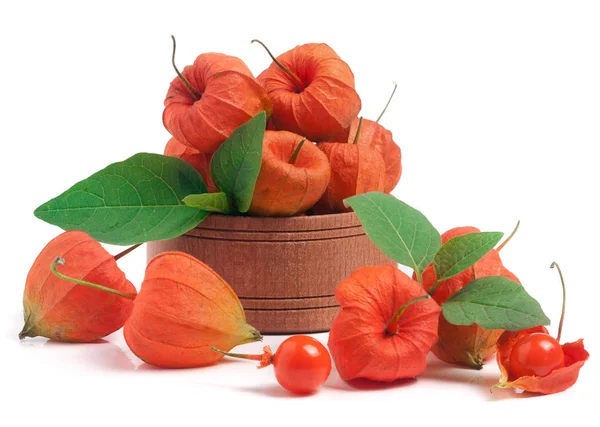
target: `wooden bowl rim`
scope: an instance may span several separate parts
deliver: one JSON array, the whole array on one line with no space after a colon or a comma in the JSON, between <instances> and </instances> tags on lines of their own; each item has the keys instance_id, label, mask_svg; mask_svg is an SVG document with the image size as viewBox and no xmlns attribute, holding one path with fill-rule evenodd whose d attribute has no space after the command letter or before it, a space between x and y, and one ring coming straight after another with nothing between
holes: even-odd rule
<instances>
[{"instance_id":1,"label":"wooden bowl rim","mask_svg":"<svg viewBox=\"0 0 600 427\"><path fill-rule=\"evenodd\" d=\"M323 215L313 215L289 217L260 217L238 216L229 216L218 214L212 214L199 224L196 228L201 229L270 232L275 231L284 232L307 231L328 230L345 228L362 227L358 218L354 212Z\"/></svg>"}]
</instances>

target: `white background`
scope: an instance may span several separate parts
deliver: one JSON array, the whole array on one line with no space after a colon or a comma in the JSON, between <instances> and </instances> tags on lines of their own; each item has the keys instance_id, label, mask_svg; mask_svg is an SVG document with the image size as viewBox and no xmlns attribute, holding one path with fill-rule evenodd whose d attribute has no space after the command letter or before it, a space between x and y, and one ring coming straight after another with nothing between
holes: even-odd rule
<instances>
[{"instance_id":1,"label":"white background","mask_svg":"<svg viewBox=\"0 0 600 427\"><path fill-rule=\"evenodd\" d=\"M366 425L490 425L579 418L591 414L598 376L598 226L598 145L600 141L600 3L593 1L512 1L316 2L308 1L166 2L163 6L102 2L4 2L0 8L0 109L2 237L0 423L5 426L54 425L134 425L147 426L261 424L344 425L353 420ZM249 40L261 38L276 55L305 42L327 42L353 68L365 118L377 118L396 80L400 88L381 123L390 129L402 149L404 172L395 195L424 212L439 230L470 224L488 231L510 231L519 218L522 230L502 253L505 263L541 303L556 329L560 310L560 286L556 272L548 268L554 259L561 264L569 287L565 341L583 337L592 356L574 387L559 395L523 398L507 391L488 392L498 375L494 361L479 372L454 368L432 358L428 371L416 381L385 386L361 384L355 389L343 383L335 372L319 394L295 399L279 388L270 370L257 371L250 362L225 362L210 368L174 371L158 370L141 363L128 350L119 331L100 344L64 345L37 339L19 342L16 336L22 325L21 299L25 277L36 255L59 230L34 218L33 208L104 166L141 151L161 152L169 136L161 124L162 102L174 73L170 65L171 33L178 37L178 64L182 67L204 51L217 51L240 56L256 75L270 64L268 56ZM141 250L119 263L133 282L140 286L146 257ZM276 345L282 337L269 337L265 342Z\"/></svg>"}]
</instances>

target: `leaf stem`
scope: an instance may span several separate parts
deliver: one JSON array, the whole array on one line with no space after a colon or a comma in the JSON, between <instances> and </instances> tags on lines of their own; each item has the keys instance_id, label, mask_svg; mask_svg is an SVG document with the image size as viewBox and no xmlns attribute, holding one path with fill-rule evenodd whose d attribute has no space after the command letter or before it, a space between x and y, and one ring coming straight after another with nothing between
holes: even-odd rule
<instances>
[{"instance_id":1,"label":"leaf stem","mask_svg":"<svg viewBox=\"0 0 600 427\"><path fill-rule=\"evenodd\" d=\"M136 249L144 243L140 243L135 245L134 245L126 249L114 256L115 261L117 261L123 257L127 255Z\"/></svg>"},{"instance_id":2,"label":"leaf stem","mask_svg":"<svg viewBox=\"0 0 600 427\"><path fill-rule=\"evenodd\" d=\"M59 278L73 283L85 286L103 291L112 294L131 300L134 300L138 294L134 293L124 292L101 285L73 278L65 275L61 273L57 270L58 265L65 265L65 260L61 257L56 257L50 268L53 274Z\"/></svg>"},{"instance_id":3,"label":"leaf stem","mask_svg":"<svg viewBox=\"0 0 600 427\"><path fill-rule=\"evenodd\" d=\"M363 119L363 117L360 117L359 122L355 136L354 141L353 139L353 144L357 144L359 140L359 137L362 125Z\"/></svg>"},{"instance_id":4,"label":"leaf stem","mask_svg":"<svg viewBox=\"0 0 600 427\"><path fill-rule=\"evenodd\" d=\"M306 141L306 137L304 137L295 149L289 160L289 163L293 165L295 163L305 141Z\"/></svg>"},{"instance_id":5,"label":"leaf stem","mask_svg":"<svg viewBox=\"0 0 600 427\"><path fill-rule=\"evenodd\" d=\"M396 91L397 87L397 84L394 80L393 85L394 83L394 88L383 110L380 114L376 121L376 123L378 123L386 111Z\"/></svg>"},{"instance_id":6,"label":"leaf stem","mask_svg":"<svg viewBox=\"0 0 600 427\"><path fill-rule=\"evenodd\" d=\"M302 80L276 59L264 43L257 39L253 39L250 43L258 43L264 48L275 64L287 74L290 76L293 82L296 86L298 90L297 94L298 93L302 92L305 88L304 84L303 84Z\"/></svg>"},{"instance_id":7,"label":"leaf stem","mask_svg":"<svg viewBox=\"0 0 600 427\"><path fill-rule=\"evenodd\" d=\"M557 341L560 342L565 315L566 307L566 287L563 275L561 270L559 266L556 262L551 263L551 268L556 268L558 270L562 286L563 295L561 315L559 324L557 337Z\"/></svg>"},{"instance_id":8,"label":"leaf stem","mask_svg":"<svg viewBox=\"0 0 600 427\"><path fill-rule=\"evenodd\" d=\"M423 284L423 280L422 273L416 269L414 271L416 279L416 280L418 283Z\"/></svg>"},{"instance_id":9,"label":"leaf stem","mask_svg":"<svg viewBox=\"0 0 600 427\"><path fill-rule=\"evenodd\" d=\"M403 305L400 308L390 321L387 326L386 331L389 335L393 335L397 334L399 326L399 319L409 306L417 302L432 298L427 294L412 299L407 302Z\"/></svg>"},{"instance_id":10,"label":"leaf stem","mask_svg":"<svg viewBox=\"0 0 600 427\"><path fill-rule=\"evenodd\" d=\"M189 82L182 74L178 69L175 63L176 43L175 37L172 34L171 37L173 42L172 57L172 65L179 78L195 99L195 101L201 100L201 94L195 89L193 87Z\"/></svg>"},{"instance_id":11,"label":"leaf stem","mask_svg":"<svg viewBox=\"0 0 600 427\"><path fill-rule=\"evenodd\" d=\"M500 244L496 249L499 253L503 247L511 240L516 233L519 228L520 224L520 220L519 220L516 225L514 229L510 235L505 239L505 241Z\"/></svg>"}]
</instances>

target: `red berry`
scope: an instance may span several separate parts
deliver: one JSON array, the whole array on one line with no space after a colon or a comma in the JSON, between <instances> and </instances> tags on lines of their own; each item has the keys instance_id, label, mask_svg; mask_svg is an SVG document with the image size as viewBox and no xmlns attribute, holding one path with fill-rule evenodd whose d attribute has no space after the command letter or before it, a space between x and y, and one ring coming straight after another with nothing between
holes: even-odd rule
<instances>
[{"instance_id":1,"label":"red berry","mask_svg":"<svg viewBox=\"0 0 600 427\"><path fill-rule=\"evenodd\" d=\"M525 376L533 376L544 377L554 370L559 368L564 367L564 355L563 350L558 341L549 335L544 333L533 333L522 338L514 344L510 357L510 371L513 377L517 378Z\"/></svg>"},{"instance_id":2,"label":"red berry","mask_svg":"<svg viewBox=\"0 0 600 427\"><path fill-rule=\"evenodd\" d=\"M279 347L273 357L272 363L274 367L276 378L282 387L294 393L301 394L306 394L314 392L326 381L330 373L332 365L330 356L328 350L318 341L310 336L300 335L296 335L285 340Z\"/></svg>"}]
</instances>

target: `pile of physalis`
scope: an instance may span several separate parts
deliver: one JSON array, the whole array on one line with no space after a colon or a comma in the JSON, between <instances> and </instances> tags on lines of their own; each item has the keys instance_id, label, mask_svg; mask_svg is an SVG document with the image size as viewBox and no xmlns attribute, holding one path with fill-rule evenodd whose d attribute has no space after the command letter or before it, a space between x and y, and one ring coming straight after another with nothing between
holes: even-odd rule
<instances>
[{"instance_id":1,"label":"pile of physalis","mask_svg":"<svg viewBox=\"0 0 600 427\"><path fill-rule=\"evenodd\" d=\"M123 328L125 340L132 352L145 362L163 368L186 368L212 365L225 355L259 361L259 367L273 366L278 383L294 393L313 393L329 378L333 360L342 379L349 381L356 378L386 381L419 376L426 368L426 354L431 350L439 359L478 368L497 350L502 376L497 387L513 387L543 393L559 392L573 384L588 355L581 341L560 346L542 327L550 322L541 308L500 260L498 243L503 233L485 233L471 227L456 228L440 235L421 213L389 195L401 177L401 153L390 132L378 123L358 116L361 106L350 67L326 44L303 44L275 58L270 67L256 78L239 58L217 53L203 54L181 72L175 66L175 42L173 38L173 65L178 76L172 81L165 100L163 123L172 136L163 155L140 153L97 172L35 210L36 217L67 230L47 244L33 264L26 281L24 297L24 326L19 338L41 336L63 342L90 342ZM258 331L246 322L242 305L230 286L206 264L182 252L167 252L157 255L148 264L139 293L116 264L118 260L144 242L174 238L195 227L210 214L272 216L339 213L354 210L372 241L393 260L415 270L412 279L392 264L360 268L338 285L335 294L342 309L332 325L328 348L310 336L292 336L273 353L267 346L261 355L229 353L235 346L263 339ZM131 247L112 257L99 242Z\"/></svg>"}]
</instances>

